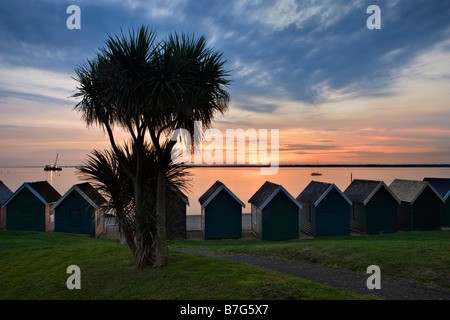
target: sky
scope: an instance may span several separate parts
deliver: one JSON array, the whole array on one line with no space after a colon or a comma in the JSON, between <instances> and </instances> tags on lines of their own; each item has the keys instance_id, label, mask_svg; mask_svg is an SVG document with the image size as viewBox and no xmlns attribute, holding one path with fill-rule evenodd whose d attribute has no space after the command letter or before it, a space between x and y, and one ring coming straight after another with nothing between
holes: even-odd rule
<instances>
[{"instance_id":1,"label":"sky","mask_svg":"<svg viewBox=\"0 0 450 320\"><path fill-rule=\"evenodd\" d=\"M144 25L155 32L160 40L175 32L206 36L209 46L224 54L232 83L228 89L231 99L229 111L216 117L212 127L225 134L227 129L279 130L279 163L284 164L449 164L450 158L450 0L355 0L273 0L154 0L150 1L128 0L69 1L57 0L0 1L0 167L19 166L39 166L52 163L58 153L60 166L80 165L91 150L109 148L108 138L100 128L85 126L80 113L73 109L78 101L70 97L76 92L75 69L85 61L93 58L108 36ZM73 13L66 10L71 4L80 7L80 29L68 29L67 22ZM369 29L367 23L375 12L366 10L372 5L379 6L381 29ZM127 139L126 134L118 132L119 136Z\"/></svg>"}]
</instances>

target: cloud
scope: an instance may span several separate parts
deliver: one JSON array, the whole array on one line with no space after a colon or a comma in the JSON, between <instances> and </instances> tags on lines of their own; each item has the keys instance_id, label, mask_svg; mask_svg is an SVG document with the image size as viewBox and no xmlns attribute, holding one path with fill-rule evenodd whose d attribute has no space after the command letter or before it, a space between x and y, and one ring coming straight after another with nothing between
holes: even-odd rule
<instances>
[{"instance_id":1,"label":"cloud","mask_svg":"<svg viewBox=\"0 0 450 320\"><path fill-rule=\"evenodd\" d=\"M293 0L280 0L271 2L251 1L240 1L235 4L235 12L248 16L251 21L266 25L274 32L279 32L293 25L298 29L302 29L309 24L313 24L320 30L330 27L337 23L346 15L360 5L361 1L353 1L351 5L344 1L327 0L318 2L314 0L297 1Z\"/></svg>"},{"instance_id":2,"label":"cloud","mask_svg":"<svg viewBox=\"0 0 450 320\"><path fill-rule=\"evenodd\" d=\"M51 134L44 135L49 139L63 126L85 130L79 114L72 111L76 101L66 98L73 94L76 84L70 77L75 67L93 54L109 34L144 24L157 32L160 38L173 31L205 34L210 45L225 54L233 82L229 90L232 98L230 112L216 119L214 125L219 128L278 128L286 157L291 149L313 162L320 156L348 161L357 157L368 160L372 154L377 161L397 156L403 159L415 152L421 156L427 153L443 159L438 149L449 148L450 135L448 131L450 71L447 66L450 59L450 37L449 2L444 0L391 1L375 0L344 1L316 0L294 1L233 0L224 2L200 0L151 1L124 0L77 1L82 11L82 30L69 32L65 24L68 15L65 10L71 1L48 0L39 2L24 0L19 2L0 2L0 41L8 45L0 47L0 107L1 113L0 128L11 126L33 127L22 132L38 137L43 128L54 128ZM373 3L382 8L382 30L366 29L366 8ZM77 133L72 137L64 136L64 141L78 141ZM288 159L299 159L297 155Z\"/></svg>"},{"instance_id":3,"label":"cloud","mask_svg":"<svg viewBox=\"0 0 450 320\"><path fill-rule=\"evenodd\" d=\"M144 0L127 0L125 1L117 1L118 4L122 4L124 8L129 9L135 12L144 11L146 16L152 19L184 19L183 9L188 1L186 0L173 0L169 1L163 0L154 0L150 1Z\"/></svg>"},{"instance_id":4,"label":"cloud","mask_svg":"<svg viewBox=\"0 0 450 320\"><path fill-rule=\"evenodd\" d=\"M314 144L285 144L280 149L280 151L287 151L291 152L296 151L304 151L323 150L337 150L341 148L340 146L334 145Z\"/></svg>"},{"instance_id":5,"label":"cloud","mask_svg":"<svg viewBox=\"0 0 450 320\"><path fill-rule=\"evenodd\" d=\"M53 100L57 100L63 103L68 103L67 98L71 96L76 88L76 82L71 77L71 75L47 70L28 67L17 67L0 65L0 73L2 76L0 79L0 91L2 91L4 95L12 95L19 94L23 97L29 97L32 99L37 97L49 99Z\"/></svg>"},{"instance_id":6,"label":"cloud","mask_svg":"<svg viewBox=\"0 0 450 320\"><path fill-rule=\"evenodd\" d=\"M102 149L108 147L103 133L99 129L95 128L87 130L81 123L77 126L66 127L56 126L32 126L22 125L8 126L0 125L1 148L0 157L0 166L4 167L20 165L44 165L58 153L60 154L60 164L65 165L79 165L89 151L93 148L97 148Z\"/></svg>"},{"instance_id":7,"label":"cloud","mask_svg":"<svg viewBox=\"0 0 450 320\"><path fill-rule=\"evenodd\" d=\"M377 1L382 8L383 30L373 30L366 29L367 7L372 3L368 1L360 1L350 4L346 1L297 1L254 2L246 1L236 6L235 14L248 23L239 25L239 34L247 35L237 50L242 52L231 52L232 60L238 68L235 74L239 88L232 91L237 92L243 91L280 98L298 99L306 103L319 104L346 95L377 96L388 96L392 94L390 89L397 76L396 71L408 66L418 56L436 44L448 38L449 21L444 12L448 11L448 5L443 1L433 3L422 1L415 3L404 1L395 2ZM247 31L251 24L255 24L252 29L253 33Z\"/></svg>"}]
</instances>

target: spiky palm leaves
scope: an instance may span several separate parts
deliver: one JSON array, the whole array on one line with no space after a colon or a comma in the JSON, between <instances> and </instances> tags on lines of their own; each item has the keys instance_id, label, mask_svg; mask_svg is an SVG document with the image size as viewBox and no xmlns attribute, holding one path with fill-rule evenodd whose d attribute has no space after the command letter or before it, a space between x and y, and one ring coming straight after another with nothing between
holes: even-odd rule
<instances>
[{"instance_id":1,"label":"spiky palm leaves","mask_svg":"<svg viewBox=\"0 0 450 320\"><path fill-rule=\"evenodd\" d=\"M145 145L145 174L143 178L144 192L144 203L145 211L139 213L134 210L134 190L133 183L122 169L114 152L107 150L102 151L94 150L89 154L83 166L77 169L82 178L89 181L109 199L107 206L115 215L121 231L125 237L134 257L134 262L137 266L145 262L141 259L150 259L153 263L154 253L153 243L157 233L156 226L156 212L155 208L157 187L158 161L154 148ZM189 174L185 166L173 163L170 158L165 164L167 177L166 191L167 195L166 206L169 213L180 208L175 207L180 203L180 198L189 186ZM132 147L126 146L121 149L122 156L127 159L129 167L135 166L136 158ZM177 236L177 231L175 227L178 217L169 214L166 225L170 235Z\"/></svg>"},{"instance_id":2,"label":"spiky palm leaves","mask_svg":"<svg viewBox=\"0 0 450 320\"><path fill-rule=\"evenodd\" d=\"M115 215L121 231L130 247L134 256L136 249L134 241L133 221L132 217L133 213L133 188L128 177L121 169L116 157L113 152L106 150L103 151L93 150L88 156L83 166L77 169L78 173L86 180L90 181L99 191L109 199L107 206L107 212L111 212Z\"/></svg>"}]
</instances>

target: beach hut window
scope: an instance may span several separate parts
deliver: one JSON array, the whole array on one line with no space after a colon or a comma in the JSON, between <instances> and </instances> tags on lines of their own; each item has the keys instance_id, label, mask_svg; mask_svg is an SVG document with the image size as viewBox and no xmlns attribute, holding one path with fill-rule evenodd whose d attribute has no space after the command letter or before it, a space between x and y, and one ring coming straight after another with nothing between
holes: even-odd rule
<instances>
[{"instance_id":1,"label":"beach hut window","mask_svg":"<svg viewBox=\"0 0 450 320\"><path fill-rule=\"evenodd\" d=\"M253 207L253 223L256 224L257 224L257 211L256 207Z\"/></svg>"},{"instance_id":2,"label":"beach hut window","mask_svg":"<svg viewBox=\"0 0 450 320\"><path fill-rule=\"evenodd\" d=\"M81 210L71 210L70 213L70 225L73 226L81 226Z\"/></svg>"},{"instance_id":3,"label":"beach hut window","mask_svg":"<svg viewBox=\"0 0 450 320\"><path fill-rule=\"evenodd\" d=\"M54 223L54 214L50 214L49 218L49 222L52 223Z\"/></svg>"}]
</instances>

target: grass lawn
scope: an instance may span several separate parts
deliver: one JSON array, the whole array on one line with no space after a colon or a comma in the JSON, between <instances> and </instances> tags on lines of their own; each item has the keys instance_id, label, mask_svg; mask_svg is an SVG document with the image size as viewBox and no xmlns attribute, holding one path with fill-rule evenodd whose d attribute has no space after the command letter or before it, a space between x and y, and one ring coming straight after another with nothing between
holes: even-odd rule
<instances>
[{"instance_id":1,"label":"grass lawn","mask_svg":"<svg viewBox=\"0 0 450 320\"><path fill-rule=\"evenodd\" d=\"M139 272L130 264L131 254L127 246L119 244L117 240L95 239L82 236L52 233L0 231L0 300L22 299L31 300L75 299L79 300L110 299L125 300L154 299L177 300L285 300L289 299L328 300L356 300L369 298L355 293L336 289L273 271L241 263L178 252L170 252L170 265L160 270L148 269ZM70 265L78 265L81 270L81 290L69 290L66 285L66 281L70 275L65 272ZM239 248L245 242L235 242L235 248ZM190 240L185 243L195 245ZM256 243L248 243L254 248ZM208 246L214 244L208 241Z\"/></svg>"},{"instance_id":2,"label":"grass lawn","mask_svg":"<svg viewBox=\"0 0 450 320\"><path fill-rule=\"evenodd\" d=\"M173 243L172 247L200 250L208 250L220 253L226 253L247 254L276 259L308 262L336 268L343 269L365 274L369 265L378 265L381 270L381 275L394 279L405 279L414 281L418 283L438 288L450 289L450 231L432 231L428 232L418 231L416 232L401 232L388 234L335 237L278 242L271 242L255 240L179 241Z\"/></svg>"}]
</instances>

